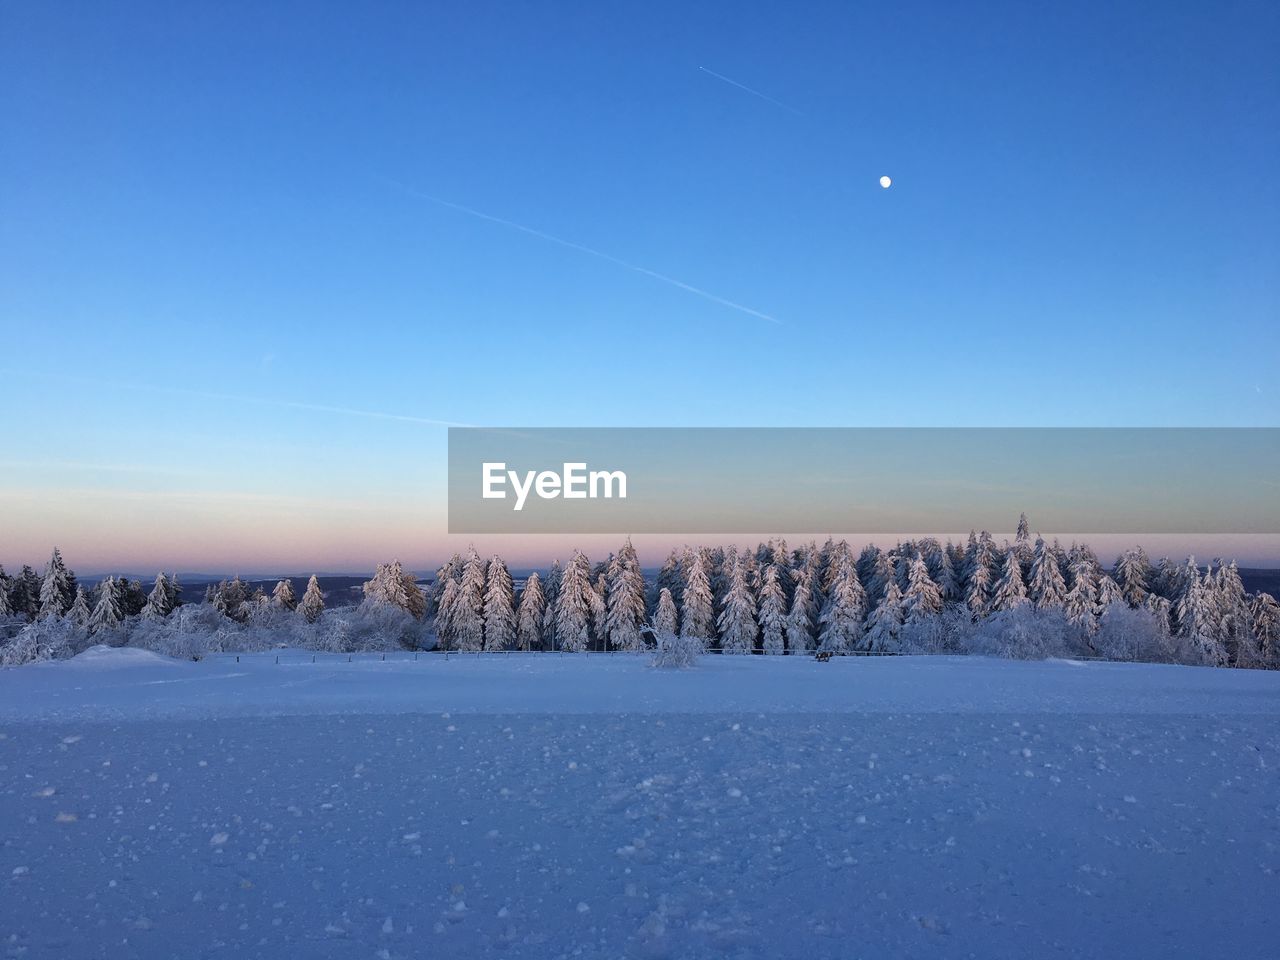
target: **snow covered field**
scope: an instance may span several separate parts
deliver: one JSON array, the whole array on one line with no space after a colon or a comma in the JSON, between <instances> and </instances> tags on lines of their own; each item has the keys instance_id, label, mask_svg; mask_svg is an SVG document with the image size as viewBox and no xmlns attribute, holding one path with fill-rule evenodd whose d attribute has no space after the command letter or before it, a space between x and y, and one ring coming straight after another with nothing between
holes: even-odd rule
<instances>
[{"instance_id":1,"label":"snow covered field","mask_svg":"<svg viewBox=\"0 0 1280 960\"><path fill-rule=\"evenodd\" d=\"M1280 673L1055 661L1029 663L965 658L802 659L705 657L692 671L656 671L634 656L355 657L284 653L177 662L130 650L92 651L74 660L0 671L0 943L8 956L52 958L775 957L1276 957L1280 951Z\"/></svg>"}]
</instances>

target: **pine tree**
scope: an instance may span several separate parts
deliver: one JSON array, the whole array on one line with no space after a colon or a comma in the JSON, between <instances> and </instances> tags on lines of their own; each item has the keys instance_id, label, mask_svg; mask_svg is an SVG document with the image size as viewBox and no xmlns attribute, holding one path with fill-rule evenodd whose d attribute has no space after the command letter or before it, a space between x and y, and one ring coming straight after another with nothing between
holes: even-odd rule
<instances>
[{"instance_id":1,"label":"pine tree","mask_svg":"<svg viewBox=\"0 0 1280 960\"><path fill-rule=\"evenodd\" d=\"M556 639L555 626L558 596L563 577L563 573L559 560L554 560L543 585L546 605L544 615L542 639L544 648L554 650L559 648Z\"/></svg>"},{"instance_id":2,"label":"pine tree","mask_svg":"<svg viewBox=\"0 0 1280 960\"><path fill-rule=\"evenodd\" d=\"M586 651L591 643L589 630L594 589L590 581L590 567L586 557L580 551L576 551L564 569L556 601L555 620L556 639L560 649L572 652Z\"/></svg>"},{"instance_id":3,"label":"pine tree","mask_svg":"<svg viewBox=\"0 0 1280 960\"><path fill-rule=\"evenodd\" d=\"M1176 606L1179 636L1187 640L1200 657L1202 662L1211 665L1224 665L1227 661L1227 653L1218 636L1210 594L1209 573L1202 579L1192 557L1187 560L1185 588Z\"/></svg>"},{"instance_id":4,"label":"pine tree","mask_svg":"<svg viewBox=\"0 0 1280 960\"><path fill-rule=\"evenodd\" d=\"M869 620L863 643L866 650L874 652L889 653L898 652L900 635L905 616L902 600L902 595L895 581L890 581L880 602L876 607Z\"/></svg>"},{"instance_id":5,"label":"pine tree","mask_svg":"<svg viewBox=\"0 0 1280 960\"><path fill-rule=\"evenodd\" d=\"M40 608L40 594L42 583L41 579L29 565L23 565L16 579L11 592L10 600L16 614L34 619L38 616Z\"/></svg>"},{"instance_id":6,"label":"pine tree","mask_svg":"<svg viewBox=\"0 0 1280 960\"><path fill-rule=\"evenodd\" d=\"M1119 586L1122 597L1131 608L1136 608L1142 605L1149 591L1148 585L1152 575L1151 566L1148 558L1141 546L1125 551L1118 556L1114 569L1114 579Z\"/></svg>"},{"instance_id":7,"label":"pine tree","mask_svg":"<svg viewBox=\"0 0 1280 960\"><path fill-rule=\"evenodd\" d=\"M932 540L931 545L925 556L929 577L938 587L944 603L952 603L960 601L964 595L951 558L952 546L949 541L945 548Z\"/></svg>"},{"instance_id":8,"label":"pine tree","mask_svg":"<svg viewBox=\"0 0 1280 960\"><path fill-rule=\"evenodd\" d=\"M484 599L484 642L486 650L507 650L514 645L516 637L516 625L513 582L505 562L496 555L489 561Z\"/></svg>"},{"instance_id":9,"label":"pine tree","mask_svg":"<svg viewBox=\"0 0 1280 960\"><path fill-rule=\"evenodd\" d=\"M168 610L171 613L182 605L181 596L183 589L179 582L177 572L167 575L166 581L166 585L168 593Z\"/></svg>"},{"instance_id":10,"label":"pine tree","mask_svg":"<svg viewBox=\"0 0 1280 960\"><path fill-rule=\"evenodd\" d=\"M74 589L73 579L67 570L59 551L55 546L41 582L39 597L39 609L38 616L43 619L62 617L70 607L74 597Z\"/></svg>"},{"instance_id":11,"label":"pine tree","mask_svg":"<svg viewBox=\"0 0 1280 960\"><path fill-rule=\"evenodd\" d=\"M142 611L146 604L147 594L142 585L141 581L137 579L129 580L118 578L117 583L122 612L126 618L139 615Z\"/></svg>"},{"instance_id":12,"label":"pine tree","mask_svg":"<svg viewBox=\"0 0 1280 960\"><path fill-rule=\"evenodd\" d=\"M1021 512L1016 531L1016 542L1021 543L1029 543L1029 524L1026 512Z\"/></svg>"},{"instance_id":13,"label":"pine tree","mask_svg":"<svg viewBox=\"0 0 1280 960\"><path fill-rule=\"evenodd\" d=\"M461 591L460 570L458 578L451 576L444 580L436 610L435 627L438 641L444 649L449 650L456 644L457 637L454 619L458 606L458 599Z\"/></svg>"},{"instance_id":14,"label":"pine tree","mask_svg":"<svg viewBox=\"0 0 1280 960\"><path fill-rule=\"evenodd\" d=\"M170 596L165 573L159 572L157 576L141 615L148 620L157 621L165 619L170 612L168 604Z\"/></svg>"},{"instance_id":15,"label":"pine tree","mask_svg":"<svg viewBox=\"0 0 1280 960\"><path fill-rule=\"evenodd\" d=\"M539 574L535 571L529 575L521 592L517 614L517 640L520 650L529 651L541 644L542 626L545 614L546 602Z\"/></svg>"},{"instance_id":16,"label":"pine tree","mask_svg":"<svg viewBox=\"0 0 1280 960\"><path fill-rule=\"evenodd\" d=\"M10 593L12 589L12 581L4 571L3 566L0 564L0 617L14 616L15 612L10 599Z\"/></svg>"},{"instance_id":17,"label":"pine tree","mask_svg":"<svg viewBox=\"0 0 1280 960\"><path fill-rule=\"evenodd\" d=\"M66 615L66 620L75 627L83 629L88 627L91 617L91 612L85 592L82 586L77 585L74 599Z\"/></svg>"},{"instance_id":18,"label":"pine tree","mask_svg":"<svg viewBox=\"0 0 1280 960\"><path fill-rule=\"evenodd\" d=\"M276 607L291 611L296 610L297 600L291 579L285 579L279 580L272 592L272 602Z\"/></svg>"},{"instance_id":19,"label":"pine tree","mask_svg":"<svg viewBox=\"0 0 1280 960\"><path fill-rule=\"evenodd\" d=\"M1010 548L1006 553L1000 578L994 586L990 609L997 612L1015 609L1027 603L1026 590L1022 575L1021 562L1015 549Z\"/></svg>"},{"instance_id":20,"label":"pine tree","mask_svg":"<svg viewBox=\"0 0 1280 960\"><path fill-rule=\"evenodd\" d=\"M990 609L994 582L994 577L988 554L979 547L974 556L972 564L966 579L965 595L964 602L972 617L976 619L986 616Z\"/></svg>"},{"instance_id":21,"label":"pine tree","mask_svg":"<svg viewBox=\"0 0 1280 960\"><path fill-rule=\"evenodd\" d=\"M676 604L669 588L663 587L660 591L653 619L653 631L659 637L674 637L678 634Z\"/></svg>"},{"instance_id":22,"label":"pine tree","mask_svg":"<svg viewBox=\"0 0 1280 960\"><path fill-rule=\"evenodd\" d=\"M930 578L926 564L922 557L918 556L910 562L908 587L903 599L903 604L907 621L916 624L940 614L943 606L942 594L937 584Z\"/></svg>"},{"instance_id":23,"label":"pine tree","mask_svg":"<svg viewBox=\"0 0 1280 960\"><path fill-rule=\"evenodd\" d=\"M363 585L363 592L366 600L377 603L385 603L403 610L420 619L426 613L426 599L417 583L417 577L403 570L400 560L394 560L387 564L378 564L374 577Z\"/></svg>"},{"instance_id":24,"label":"pine tree","mask_svg":"<svg viewBox=\"0 0 1280 960\"><path fill-rule=\"evenodd\" d=\"M608 641L613 650L638 651L645 649L641 633L646 617L643 575L629 538L623 548L610 564L606 589L606 632Z\"/></svg>"},{"instance_id":25,"label":"pine tree","mask_svg":"<svg viewBox=\"0 0 1280 960\"><path fill-rule=\"evenodd\" d=\"M458 596L453 608L451 620L457 649L469 652L481 651L484 647L484 626L483 615L487 568L486 564L472 547L465 562Z\"/></svg>"},{"instance_id":26,"label":"pine tree","mask_svg":"<svg viewBox=\"0 0 1280 960\"><path fill-rule=\"evenodd\" d=\"M683 595L683 605L681 613L682 632L683 636L701 640L705 647L710 647L715 635L712 593L706 573L702 553L695 552L689 568Z\"/></svg>"},{"instance_id":27,"label":"pine tree","mask_svg":"<svg viewBox=\"0 0 1280 960\"><path fill-rule=\"evenodd\" d=\"M1087 636L1091 636L1097 631L1099 607L1097 586L1094 567L1087 559L1082 558L1075 561L1070 568L1072 584L1064 599L1064 611L1070 623L1084 630Z\"/></svg>"},{"instance_id":28,"label":"pine tree","mask_svg":"<svg viewBox=\"0 0 1280 960\"><path fill-rule=\"evenodd\" d=\"M661 590L666 589L670 592L673 601L678 607L681 601L683 590L684 576L681 558L674 548L663 564L659 571L656 582L657 595L660 596Z\"/></svg>"},{"instance_id":29,"label":"pine tree","mask_svg":"<svg viewBox=\"0 0 1280 960\"><path fill-rule=\"evenodd\" d=\"M1220 563L1214 585L1215 601L1219 626L1219 636L1229 654L1232 664L1238 661L1237 650L1243 650L1245 659L1250 659L1249 648L1254 644L1254 625L1247 594L1242 583L1236 562L1232 561L1224 565Z\"/></svg>"},{"instance_id":30,"label":"pine tree","mask_svg":"<svg viewBox=\"0 0 1280 960\"><path fill-rule=\"evenodd\" d=\"M1065 603L1067 588L1059 567L1056 554L1047 546L1042 538L1037 537L1035 544L1031 569L1030 597L1037 609L1044 610L1061 609Z\"/></svg>"},{"instance_id":31,"label":"pine tree","mask_svg":"<svg viewBox=\"0 0 1280 960\"><path fill-rule=\"evenodd\" d=\"M297 608L298 612L307 623L314 623L323 612L325 606L323 594L319 586L317 576L312 574L309 579L303 598Z\"/></svg>"},{"instance_id":32,"label":"pine tree","mask_svg":"<svg viewBox=\"0 0 1280 960\"><path fill-rule=\"evenodd\" d=\"M1261 663L1272 666L1280 662L1280 605L1270 593L1260 592L1253 596L1250 612L1252 616L1256 650Z\"/></svg>"},{"instance_id":33,"label":"pine tree","mask_svg":"<svg viewBox=\"0 0 1280 960\"><path fill-rule=\"evenodd\" d=\"M807 654L813 647L812 599L810 586L811 576L808 572L802 572L797 582L784 626L788 653L795 655Z\"/></svg>"},{"instance_id":34,"label":"pine tree","mask_svg":"<svg viewBox=\"0 0 1280 960\"><path fill-rule=\"evenodd\" d=\"M828 605L819 618L821 629L818 639L820 651L843 654L854 650L861 638L867 603L865 591L859 581L851 557L844 552L836 560L836 570L832 578Z\"/></svg>"},{"instance_id":35,"label":"pine tree","mask_svg":"<svg viewBox=\"0 0 1280 960\"><path fill-rule=\"evenodd\" d=\"M775 564L771 563L765 567L760 593L759 618L763 652L767 655L782 655L785 650L786 603L785 593L779 581L779 567Z\"/></svg>"},{"instance_id":36,"label":"pine tree","mask_svg":"<svg viewBox=\"0 0 1280 960\"><path fill-rule=\"evenodd\" d=\"M739 559L734 565L724 603L723 609L718 620L721 648L725 654L751 654L758 634L756 619L756 601L747 584L745 566Z\"/></svg>"},{"instance_id":37,"label":"pine tree","mask_svg":"<svg viewBox=\"0 0 1280 960\"><path fill-rule=\"evenodd\" d=\"M593 645L597 644L602 648L607 647L607 618L608 610L606 601L607 591L607 563L605 568L594 574L592 588L587 595L590 607L591 638L589 643Z\"/></svg>"},{"instance_id":38,"label":"pine tree","mask_svg":"<svg viewBox=\"0 0 1280 960\"><path fill-rule=\"evenodd\" d=\"M99 597L91 613L88 625L90 632L97 633L104 631L112 631L120 627L124 619L120 601L121 589L117 580L109 575L99 584L98 591Z\"/></svg>"},{"instance_id":39,"label":"pine tree","mask_svg":"<svg viewBox=\"0 0 1280 960\"><path fill-rule=\"evenodd\" d=\"M1114 603L1124 603L1124 597L1117 582L1104 572L1098 576L1098 601L1100 614Z\"/></svg>"}]
</instances>

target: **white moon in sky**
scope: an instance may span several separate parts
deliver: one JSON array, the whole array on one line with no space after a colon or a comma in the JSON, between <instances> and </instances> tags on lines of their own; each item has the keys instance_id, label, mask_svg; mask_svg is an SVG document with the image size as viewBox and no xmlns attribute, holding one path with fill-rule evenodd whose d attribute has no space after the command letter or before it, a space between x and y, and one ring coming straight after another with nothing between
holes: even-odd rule
<instances>
[{"instance_id":1,"label":"white moon in sky","mask_svg":"<svg viewBox=\"0 0 1280 960\"><path fill-rule=\"evenodd\" d=\"M880 186L885 189L887 189L891 186L892 182L891 178L888 176L881 176L879 179Z\"/></svg>"}]
</instances>

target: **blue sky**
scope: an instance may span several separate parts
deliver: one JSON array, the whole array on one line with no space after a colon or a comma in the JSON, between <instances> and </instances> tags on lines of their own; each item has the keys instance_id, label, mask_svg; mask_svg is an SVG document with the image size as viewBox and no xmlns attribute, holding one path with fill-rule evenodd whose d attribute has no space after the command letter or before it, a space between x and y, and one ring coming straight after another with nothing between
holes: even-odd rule
<instances>
[{"instance_id":1,"label":"blue sky","mask_svg":"<svg viewBox=\"0 0 1280 960\"><path fill-rule=\"evenodd\" d=\"M1280 9L1271 3L1155 4L638 4L3 4L0 34L0 332L8 443L0 461L0 503L18 530L0 534L0 563L38 558L52 539L97 563L165 560L360 565L391 551L427 562L454 544L443 537L444 428L428 423L338 412L334 409L483 425L1276 425L1280 267ZM430 195L614 257L606 259L428 200ZM729 307L613 261L634 264L750 309Z\"/></svg>"}]
</instances>

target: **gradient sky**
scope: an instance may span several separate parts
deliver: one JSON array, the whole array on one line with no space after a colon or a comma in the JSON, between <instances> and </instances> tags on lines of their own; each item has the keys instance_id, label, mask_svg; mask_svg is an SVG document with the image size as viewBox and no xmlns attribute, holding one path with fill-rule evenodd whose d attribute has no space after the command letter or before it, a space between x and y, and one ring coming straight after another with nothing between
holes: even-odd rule
<instances>
[{"instance_id":1,"label":"gradient sky","mask_svg":"<svg viewBox=\"0 0 1280 960\"><path fill-rule=\"evenodd\" d=\"M40 562L55 541L78 568L361 569L394 555L424 569L467 541L444 536L445 422L485 425L1280 425L1276 375L1280 280L1280 7L1271 2L748 4L0 3L0 356L5 442L0 454L0 563ZM564 555L555 537L480 544L521 561ZM1280 544L1245 546L1245 560L1280 563Z\"/></svg>"}]
</instances>

